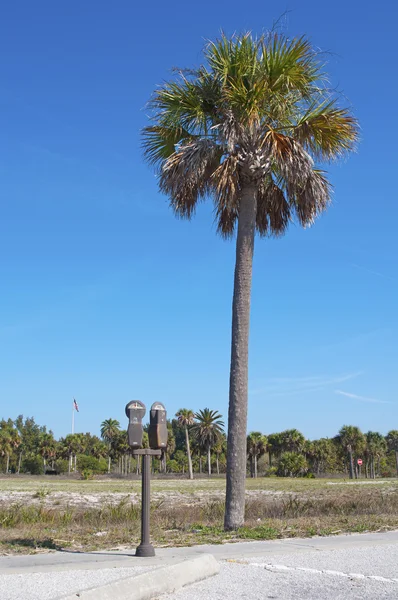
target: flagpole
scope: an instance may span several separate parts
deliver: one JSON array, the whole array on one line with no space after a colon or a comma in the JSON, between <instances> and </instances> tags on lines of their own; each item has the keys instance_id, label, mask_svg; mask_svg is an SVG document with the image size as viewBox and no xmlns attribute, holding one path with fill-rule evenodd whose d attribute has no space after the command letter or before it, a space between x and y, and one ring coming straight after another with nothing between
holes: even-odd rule
<instances>
[{"instance_id":1,"label":"flagpole","mask_svg":"<svg viewBox=\"0 0 398 600\"><path fill-rule=\"evenodd\" d=\"M72 401L72 431L71 429L72 436L74 433L74 411L75 413L74 408L74 398Z\"/></svg>"}]
</instances>

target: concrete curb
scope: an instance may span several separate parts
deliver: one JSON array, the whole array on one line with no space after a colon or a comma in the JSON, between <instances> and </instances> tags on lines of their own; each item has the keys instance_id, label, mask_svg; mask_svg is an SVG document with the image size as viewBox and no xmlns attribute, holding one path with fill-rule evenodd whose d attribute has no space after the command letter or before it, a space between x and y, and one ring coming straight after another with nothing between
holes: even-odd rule
<instances>
[{"instance_id":1,"label":"concrete curb","mask_svg":"<svg viewBox=\"0 0 398 600\"><path fill-rule=\"evenodd\" d=\"M220 570L219 564L211 554L204 554L197 557L149 571L136 576L126 578L101 586L77 592L62 598L62 600L149 600L163 594L172 593L185 586L218 574Z\"/></svg>"}]
</instances>

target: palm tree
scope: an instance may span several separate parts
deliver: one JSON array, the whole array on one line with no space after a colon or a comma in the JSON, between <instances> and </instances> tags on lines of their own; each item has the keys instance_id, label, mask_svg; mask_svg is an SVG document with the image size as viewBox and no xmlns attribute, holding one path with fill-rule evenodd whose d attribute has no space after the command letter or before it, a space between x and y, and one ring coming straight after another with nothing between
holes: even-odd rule
<instances>
[{"instance_id":1,"label":"palm tree","mask_svg":"<svg viewBox=\"0 0 398 600\"><path fill-rule=\"evenodd\" d=\"M0 456L6 456L6 462L5 473L9 474L8 473L9 469L10 455L12 451L13 446L12 445L12 438L10 430L6 428L0 428Z\"/></svg>"},{"instance_id":2,"label":"palm tree","mask_svg":"<svg viewBox=\"0 0 398 600\"><path fill-rule=\"evenodd\" d=\"M349 426L345 425L340 429L338 437L340 443L344 451L348 454L350 479L354 479L354 459L353 457L354 453L357 453L364 449L364 436L359 428L355 426Z\"/></svg>"},{"instance_id":3,"label":"palm tree","mask_svg":"<svg viewBox=\"0 0 398 600\"><path fill-rule=\"evenodd\" d=\"M108 454L108 473L110 473L111 463L111 449L113 441L115 440L118 434L120 429L120 422L114 419L110 418L105 420L101 424L101 436L108 444L109 451Z\"/></svg>"},{"instance_id":4,"label":"palm tree","mask_svg":"<svg viewBox=\"0 0 398 600\"><path fill-rule=\"evenodd\" d=\"M281 437L281 446L282 452L299 452L303 450L305 442L305 438L301 432L296 429L284 430L280 435Z\"/></svg>"},{"instance_id":5,"label":"palm tree","mask_svg":"<svg viewBox=\"0 0 398 600\"><path fill-rule=\"evenodd\" d=\"M250 460L251 464L251 476L257 479L257 470L258 458L264 455L267 449L267 437L259 432L251 432L247 437L247 454Z\"/></svg>"},{"instance_id":6,"label":"palm tree","mask_svg":"<svg viewBox=\"0 0 398 600\"><path fill-rule=\"evenodd\" d=\"M379 469L379 465L380 457L384 454L387 449L387 443L384 437L379 433L370 431L365 434L366 442L366 452L370 460L370 477L374 479L376 478L375 458L377 459L378 471Z\"/></svg>"},{"instance_id":7,"label":"palm tree","mask_svg":"<svg viewBox=\"0 0 398 600\"><path fill-rule=\"evenodd\" d=\"M269 467L272 467L272 457L280 457L282 450L282 439L280 433L275 433L268 436L268 445L269 463Z\"/></svg>"},{"instance_id":8,"label":"palm tree","mask_svg":"<svg viewBox=\"0 0 398 600\"><path fill-rule=\"evenodd\" d=\"M398 477L398 430L392 430L390 431L389 431L386 437L387 444L389 450L394 452L395 454L396 465L397 475Z\"/></svg>"},{"instance_id":9,"label":"palm tree","mask_svg":"<svg viewBox=\"0 0 398 600\"><path fill-rule=\"evenodd\" d=\"M193 425L195 416L193 411L189 409L184 409L182 408L177 411L176 416L178 421L180 425L184 427L185 431L186 448L188 460L189 479L193 479L192 459L191 454L190 447L189 432L188 428Z\"/></svg>"},{"instance_id":10,"label":"palm tree","mask_svg":"<svg viewBox=\"0 0 398 600\"><path fill-rule=\"evenodd\" d=\"M40 440L39 451L43 459L43 469L44 475L46 472L47 460L50 459L54 460L56 455L56 442L54 438L52 433L43 433Z\"/></svg>"},{"instance_id":11,"label":"palm tree","mask_svg":"<svg viewBox=\"0 0 398 600\"><path fill-rule=\"evenodd\" d=\"M216 465L217 475L221 474L220 473L220 458L222 455L226 456L227 446L226 436L224 432L220 434L219 434L213 447L213 449L216 455Z\"/></svg>"},{"instance_id":12,"label":"palm tree","mask_svg":"<svg viewBox=\"0 0 398 600\"><path fill-rule=\"evenodd\" d=\"M274 33L256 39L249 34L225 37L207 44L204 55L206 64L195 70L178 71L175 79L158 87L150 103L152 122L143 131L143 145L146 158L158 171L159 189L169 197L171 206L177 216L190 219L194 214L198 201L211 197L214 201L218 232L225 237L231 237L237 229L235 275L234 279L228 431L227 479L225 529L235 529L243 524L245 500L247 413L248 393L248 354L252 267L255 232L264 237L283 235L294 215L303 227L311 225L330 203L331 187L324 171L316 167L314 160L320 163L339 157L351 150L357 138L357 123L348 110L339 107L325 83L326 78L317 52L304 37L292 39Z\"/></svg>"},{"instance_id":13,"label":"palm tree","mask_svg":"<svg viewBox=\"0 0 398 600\"><path fill-rule=\"evenodd\" d=\"M197 438L201 446L205 448L207 452L208 462L208 474L211 475L211 449L216 443L219 435L223 434L224 422L221 420L223 416L216 411L206 408L194 414L196 421L193 426L193 431Z\"/></svg>"}]
</instances>

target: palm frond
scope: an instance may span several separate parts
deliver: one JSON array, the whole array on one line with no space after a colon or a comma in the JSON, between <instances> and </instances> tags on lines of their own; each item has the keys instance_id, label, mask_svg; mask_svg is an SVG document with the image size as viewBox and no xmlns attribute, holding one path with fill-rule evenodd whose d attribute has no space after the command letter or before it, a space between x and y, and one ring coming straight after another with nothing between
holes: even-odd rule
<instances>
[{"instance_id":1,"label":"palm frond","mask_svg":"<svg viewBox=\"0 0 398 600\"><path fill-rule=\"evenodd\" d=\"M258 232L262 237L275 235L276 236L282 235L285 231L291 219L291 209L282 189L275 184L270 176L259 188L257 198L257 203L256 226Z\"/></svg>"},{"instance_id":2,"label":"palm frond","mask_svg":"<svg viewBox=\"0 0 398 600\"><path fill-rule=\"evenodd\" d=\"M337 107L335 101L331 101L312 106L305 112L292 129L292 134L297 140L311 151L316 158L329 160L337 158L353 149L358 139L358 122L350 113L347 109Z\"/></svg>"},{"instance_id":3,"label":"palm frond","mask_svg":"<svg viewBox=\"0 0 398 600\"><path fill-rule=\"evenodd\" d=\"M235 225L239 211L239 194L240 190L237 166L238 158L233 155L229 155L219 166L214 172L211 179L211 184L215 202L215 219L217 223L217 231L224 237L229 237L233 234Z\"/></svg>"},{"instance_id":4,"label":"palm frond","mask_svg":"<svg viewBox=\"0 0 398 600\"><path fill-rule=\"evenodd\" d=\"M264 138L263 145L269 147L269 151L276 169L281 175L285 181L287 186L294 185L292 186L302 185L312 173L314 163L311 157L302 146L302 145L292 138L276 131L269 129Z\"/></svg>"},{"instance_id":5,"label":"palm frond","mask_svg":"<svg viewBox=\"0 0 398 600\"><path fill-rule=\"evenodd\" d=\"M314 168L308 177L304 186L291 184L288 188L289 199L295 210L298 220L303 227L307 227L312 225L319 214L326 210L331 201L331 197L332 187L326 176L325 172Z\"/></svg>"},{"instance_id":6,"label":"palm frond","mask_svg":"<svg viewBox=\"0 0 398 600\"><path fill-rule=\"evenodd\" d=\"M189 132L179 125L172 126L160 125L152 125L144 128L142 133L143 141L144 156L148 163L156 167L163 163L167 159L175 152L177 144L186 142L195 138Z\"/></svg>"},{"instance_id":7,"label":"palm frond","mask_svg":"<svg viewBox=\"0 0 398 600\"><path fill-rule=\"evenodd\" d=\"M308 39L303 36L299 38L289 39L283 35L275 33L265 39L261 43L262 54L261 58L262 72L267 81L269 89L273 92L285 93L291 90L298 90L303 98L308 97L313 92L315 84L323 79L322 68L317 56Z\"/></svg>"},{"instance_id":8,"label":"palm frond","mask_svg":"<svg viewBox=\"0 0 398 600\"><path fill-rule=\"evenodd\" d=\"M193 215L198 200L204 197L209 188L211 175L218 166L220 158L220 148L210 140L201 138L183 145L165 161L161 172L159 184L161 190L169 196L171 206L178 216L189 219Z\"/></svg>"}]
</instances>

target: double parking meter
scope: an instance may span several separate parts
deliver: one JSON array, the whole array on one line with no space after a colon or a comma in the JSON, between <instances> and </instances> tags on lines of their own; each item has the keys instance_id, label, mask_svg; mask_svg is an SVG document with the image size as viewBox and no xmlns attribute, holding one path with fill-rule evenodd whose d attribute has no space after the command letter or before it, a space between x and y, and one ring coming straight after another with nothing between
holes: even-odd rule
<instances>
[{"instance_id":1,"label":"double parking meter","mask_svg":"<svg viewBox=\"0 0 398 600\"><path fill-rule=\"evenodd\" d=\"M143 432L143 427L142 420L145 415L146 411L145 405L141 401L133 400L126 405L125 411L127 416L129 420L128 431L128 441L129 445L133 448L142 448Z\"/></svg>"},{"instance_id":2,"label":"double parking meter","mask_svg":"<svg viewBox=\"0 0 398 600\"><path fill-rule=\"evenodd\" d=\"M155 402L152 406L150 412L150 423L148 432L149 444L150 448L155 449L166 449L167 445L168 433L167 427L166 410L163 404L159 402Z\"/></svg>"}]
</instances>

